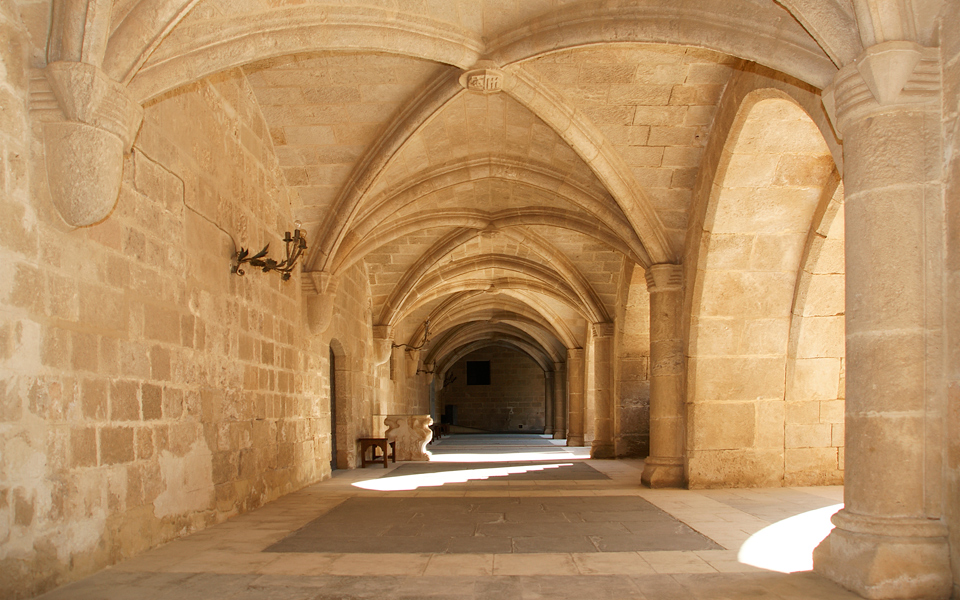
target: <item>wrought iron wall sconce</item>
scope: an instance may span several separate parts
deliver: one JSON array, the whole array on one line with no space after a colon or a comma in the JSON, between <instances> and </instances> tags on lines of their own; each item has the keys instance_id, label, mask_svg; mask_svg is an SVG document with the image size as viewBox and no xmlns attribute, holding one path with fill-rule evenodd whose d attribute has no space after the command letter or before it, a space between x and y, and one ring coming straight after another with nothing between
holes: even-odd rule
<instances>
[{"instance_id":1,"label":"wrought iron wall sconce","mask_svg":"<svg viewBox=\"0 0 960 600\"><path fill-rule=\"evenodd\" d=\"M423 339L420 344L415 346L407 344L399 344L393 343L392 346L394 348L404 348L408 351L418 351L424 347L429 341L429 333L430 321L428 318L424 323L424 332Z\"/></svg>"},{"instance_id":2,"label":"wrought iron wall sconce","mask_svg":"<svg viewBox=\"0 0 960 600\"><path fill-rule=\"evenodd\" d=\"M242 247L234 257L231 271L241 276L246 275L242 266L246 263L253 267L260 268L263 272L276 271L281 273L281 279L285 281L289 280L297 261L307 247L305 235L301 231L301 221L296 221L293 235L287 230L284 238L286 258L279 262L266 256L269 249L269 243L257 253L251 256L250 250Z\"/></svg>"},{"instance_id":3,"label":"wrought iron wall sconce","mask_svg":"<svg viewBox=\"0 0 960 600\"><path fill-rule=\"evenodd\" d=\"M393 343L391 348L403 348L408 352L417 355L418 367L415 374L433 374L434 371L421 368L419 361L419 352L429 341L429 332L430 322L428 318L424 323L424 332L423 339L420 344L416 345L404 344L399 344Z\"/></svg>"}]
</instances>

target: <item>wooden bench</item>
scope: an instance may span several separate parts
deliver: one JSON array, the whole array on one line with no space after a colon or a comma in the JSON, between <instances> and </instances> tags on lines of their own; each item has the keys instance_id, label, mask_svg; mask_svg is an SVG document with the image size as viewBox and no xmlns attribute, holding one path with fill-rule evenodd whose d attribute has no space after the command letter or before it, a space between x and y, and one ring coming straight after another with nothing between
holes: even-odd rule
<instances>
[{"instance_id":1,"label":"wooden bench","mask_svg":"<svg viewBox=\"0 0 960 600\"><path fill-rule=\"evenodd\" d=\"M392 458L394 463L396 463L396 441L390 441L386 438L358 438L358 442L360 443L361 467L365 468L368 463L373 464L381 462L378 458L376 449L380 447L382 455L382 461L384 468L388 468L388 446L392 452ZM366 458L368 448L371 449L372 459L368 461Z\"/></svg>"}]
</instances>

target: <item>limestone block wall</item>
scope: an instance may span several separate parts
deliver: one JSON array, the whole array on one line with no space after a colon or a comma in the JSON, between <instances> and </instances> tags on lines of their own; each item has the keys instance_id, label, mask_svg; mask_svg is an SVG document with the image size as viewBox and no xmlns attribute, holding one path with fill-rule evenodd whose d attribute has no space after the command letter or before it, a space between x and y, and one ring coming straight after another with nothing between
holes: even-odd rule
<instances>
[{"instance_id":1,"label":"limestone block wall","mask_svg":"<svg viewBox=\"0 0 960 600\"><path fill-rule=\"evenodd\" d=\"M785 398L784 485L829 485L843 483L844 465L845 345L842 336L830 333L839 330L842 335L845 310L843 212L839 199L842 195L842 187L835 192L837 198L826 211L818 232L812 236L804 266L799 278L788 347Z\"/></svg>"},{"instance_id":2,"label":"limestone block wall","mask_svg":"<svg viewBox=\"0 0 960 600\"><path fill-rule=\"evenodd\" d=\"M821 132L825 118L819 98L812 91L764 71L747 69L727 86L713 130L728 133L711 141L698 190L697 215L688 237L684 264L688 264L685 303L690 312L687 370L687 474L691 487L783 485L787 479L812 481L820 477L818 469L827 462L820 454L838 457L830 465L830 473L837 474L840 451L833 443L835 421L820 422L819 408L814 428L811 414L796 415L788 441L787 374L791 336L796 329L792 312L797 300L797 281L825 203L830 201L836 174L832 147ZM799 353L806 357L821 357L816 346L831 348L825 356L842 357L843 315L833 314L805 330L811 346ZM839 368L824 385L838 391L841 381ZM811 447L816 461L802 455ZM787 454L794 472L787 477Z\"/></svg>"},{"instance_id":3,"label":"limestone block wall","mask_svg":"<svg viewBox=\"0 0 960 600\"><path fill-rule=\"evenodd\" d=\"M617 456L648 456L650 447L650 318L649 295L643 269L635 266L621 278L616 320L614 376L615 386L616 435L615 444Z\"/></svg>"},{"instance_id":4,"label":"limestone block wall","mask_svg":"<svg viewBox=\"0 0 960 600\"><path fill-rule=\"evenodd\" d=\"M954 588L954 597L960 597L960 82L960 31L953 25L960 20L960 3L952 2L945 5L940 34L942 53L944 86L943 101L945 199L947 214L947 243L945 284L946 316L948 344L946 377L948 405L945 452L946 478L944 489L946 514L949 529Z\"/></svg>"},{"instance_id":5,"label":"limestone block wall","mask_svg":"<svg viewBox=\"0 0 960 600\"><path fill-rule=\"evenodd\" d=\"M343 274L336 292L331 320L326 330L311 345L312 355L318 357L317 363L307 366L304 376L312 379L316 384L314 400L321 416L321 429L317 451L318 460L322 461L322 477L328 476L332 425L336 427L337 455L337 468L354 468L359 462L356 439L377 433L373 417L377 410L375 395L376 375L371 356L372 337L369 283L365 266L360 262ZM335 355L336 379L336 424L330 422L330 348Z\"/></svg>"},{"instance_id":6,"label":"limestone block wall","mask_svg":"<svg viewBox=\"0 0 960 600\"><path fill-rule=\"evenodd\" d=\"M458 425L491 431L516 433L543 432L545 413L545 379L543 370L528 356L511 348L497 347L487 347L468 354L450 368L448 377L456 377L455 381L444 387L438 396L441 409L447 405L457 406ZM491 384L482 386L476 385L467 385L466 361L490 361Z\"/></svg>"},{"instance_id":7,"label":"limestone block wall","mask_svg":"<svg viewBox=\"0 0 960 600\"><path fill-rule=\"evenodd\" d=\"M9 259L0 269L0 567L0 597L26 597L74 579L154 545L253 508L325 476L329 451L323 444L329 433L328 394L323 375L328 345L312 338L304 326L299 281L281 282L277 275L251 272L242 278L229 272L229 258L235 243L257 249L269 241L273 249L292 221L268 133L242 73L230 72L180 90L148 105L133 153L125 160L123 188L115 212L96 226L69 231L54 213L45 192L42 148L36 140L46 114L37 114L31 131L26 113L27 77L14 16L4 8L0 13L5 76L0 83L3 228L0 248ZM369 305L363 270L347 275L332 332L358 341L346 351L359 414L373 379L363 355L362 323L369 332L369 316L355 307Z\"/></svg>"}]
</instances>

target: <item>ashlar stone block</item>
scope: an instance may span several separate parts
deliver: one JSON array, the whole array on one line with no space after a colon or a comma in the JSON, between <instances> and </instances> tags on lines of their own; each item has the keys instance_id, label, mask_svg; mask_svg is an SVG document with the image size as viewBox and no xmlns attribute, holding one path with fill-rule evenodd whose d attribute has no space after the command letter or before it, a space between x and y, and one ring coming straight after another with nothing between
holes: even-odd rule
<instances>
[{"instance_id":1,"label":"ashlar stone block","mask_svg":"<svg viewBox=\"0 0 960 600\"><path fill-rule=\"evenodd\" d=\"M757 426L755 406L751 403L743 402L739 403L700 403L689 406L692 427L691 448L698 450L709 450L747 448L754 446Z\"/></svg>"}]
</instances>

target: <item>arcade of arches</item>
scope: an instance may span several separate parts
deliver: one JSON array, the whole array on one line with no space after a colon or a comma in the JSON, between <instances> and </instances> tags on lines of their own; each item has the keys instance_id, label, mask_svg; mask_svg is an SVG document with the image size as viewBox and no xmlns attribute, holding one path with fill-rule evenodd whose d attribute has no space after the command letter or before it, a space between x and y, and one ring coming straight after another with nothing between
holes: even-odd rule
<instances>
[{"instance_id":1,"label":"arcade of arches","mask_svg":"<svg viewBox=\"0 0 960 600\"><path fill-rule=\"evenodd\" d=\"M707 488L844 484L845 508L815 555L816 571L869 598L960 598L960 3L955 0L442 0L0 0L0 488L0 596L28 597L280 497L357 465L356 437L382 435L384 415L426 414L487 430L535 431L588 448L594 458L646 457L641 486ZM244 277L231 272L231 259L241 246L283 257L283 234L300 221L309 246L289 281L249 266ZM468 361L488 362L495 390L468 387Z\"/></svg>"}]
</instances>

